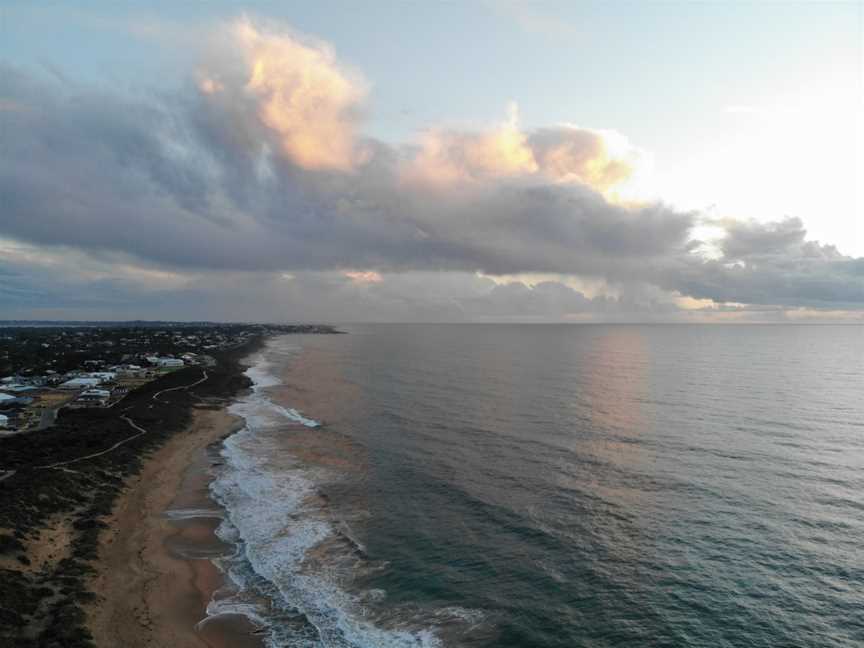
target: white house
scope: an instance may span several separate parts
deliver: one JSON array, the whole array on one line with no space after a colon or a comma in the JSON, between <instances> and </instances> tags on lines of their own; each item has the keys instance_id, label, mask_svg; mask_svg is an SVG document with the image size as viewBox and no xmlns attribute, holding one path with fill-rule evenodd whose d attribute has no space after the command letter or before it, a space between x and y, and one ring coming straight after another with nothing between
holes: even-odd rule
<instances>
[{"instance_id":1,"label":"white house","mask_svg":"<svg viewBox=\"0 0 864 648\"><path fill-rule=\"evenodd\" d=\"M108 399L110 398L111 392L107 390L97 389L88 389L81 394L78 398L78 401L103 405L107 403Z\"/></svg>"},{"instance_id":2,"label":"white house","mask_svg":"<svg viewBox=\"0 0 864 648\"><path fill-rule=\"evenodd\" d=\"M111 393L109 390L99 389L89 389L85 391L81 395L81 397L102 398L106 398L110 397Z\"/></svg>"},{"instance_id":3,"label":"white house","mask_svg":"<svg viewBox=\"0 0 864 648\"><path fill-rule=\"evenodd\" d=\"M98 379L101 382L109 382L115 380L116 376L116 372L92 372L86 375L88 376L86 377Z\"/></svg>"},{"instance_id":4,"label":"white house","mask_svg":"<svg viewBox=\"0 0 864 648\"><path fill-rule=\"evenodd\" d=\"M161 367L183 367L185 364L183 360L178 358L158 358L158 365Z\"/></svg>"},{"instance_id":5,"label":"white house","mask_svg":"<svg viewBox=\"0 0 864 648\"><path fill-rule=\"evenodd\" d=\"M38 389L31 385L19 384L8 384L4 386L5 391L6 390L13 393L21 393Z\"/></svg>"},{"instance_id":6,"label":"white house","mask_svg":"<svg viewBox=\"0 0 864 648\"><path fill-rule=\"evenodd\" d=\"M96 387L102 382L97 378L80 377L72 379L60 384L58 387L65 390L76 390Z\"/></svg>"}]
</instances>

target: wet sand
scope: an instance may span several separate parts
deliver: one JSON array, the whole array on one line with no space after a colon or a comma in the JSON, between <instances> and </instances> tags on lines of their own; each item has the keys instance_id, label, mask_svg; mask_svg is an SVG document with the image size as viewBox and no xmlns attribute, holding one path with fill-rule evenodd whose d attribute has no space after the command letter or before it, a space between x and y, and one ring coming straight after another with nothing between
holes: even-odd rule
<instances>
[{"instance_id":1,"label":"wet sand","mask_svg":"<svg viewBox=\"0 0 864 648\"><path fill-rule=\"evenodd\" d=\"M87 611L89 628L98 646L132 648L161 647L261 648L263 644L251 623L240 615L219 615L199 624L206 616L206 608L214 593L224 584L222 575L209 559L231 550L213 534L219 522L219 508L208 496L209 468L218 458L218 443L243 422L222 408L193 410L193 420L188 429L173 438L149 458L140 474L131 480L117 501L100 540L100 555L90 589L100 597ZM191 515L189 511L213 511L212 516Z\"/></svg>"}]
</instances>

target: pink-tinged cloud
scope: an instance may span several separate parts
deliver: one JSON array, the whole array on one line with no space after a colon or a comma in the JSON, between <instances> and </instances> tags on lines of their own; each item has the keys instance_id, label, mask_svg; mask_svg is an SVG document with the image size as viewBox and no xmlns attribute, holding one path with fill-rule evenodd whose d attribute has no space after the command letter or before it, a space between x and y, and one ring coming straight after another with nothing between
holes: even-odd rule
<instances>
[{"instance_id":1,"label":"pink-tinged cloud","mask_svg":"<svg viewBox=\"0 0 864 648\"><path fill-rule=\"evenodd\" d=\"M206 69L198 88L207 96L226 91L238 99L243 98L253 101L259 121L276 136L282 154L304 169L350 171L363 156L356 143L356 128L359 111L367 92L365 82L340 66L331 47L325 43L307 42L288 32L264 28L244 18L232 24L228 30L230 47L235 49L243 64L243 75L232 75L223 69Z\"/></svg>"},{"instance_id":2,"label":"pink-tinged cloud","mask_svg":"<svg viewBox=\"0 0 864 648\"><path fill-rule=\"evenodd\" d=\"M628 179L639 162L641 155L623 136L613 131L584 129L569 125L542 129L533 132L528 140L539 171L553 180L580 182L600 191L605 191Z\"/></svg>"},{"instance_id":3,"label":"pink-tinged cloud","mask_svg":"<svg viewBox=\"0 0 864 648\"><path fill-rule=\"evenodd\" d=\"M352 172L370 160L372 154L361 140L360 119L367 93L367 83L340 63L330 45L305 38L283 29L260 25L244 18L228 25L199 75L198 87L203 97L237 121L234 129L245 136L263 127L276 152L306 170ZM623 137L612 131L596 131L567 125L529 131L520 128L516 103L511 104L507 121L485 130L464 132L432 127L416 142L402 148L398 157L401 183L444 188L456 185L482 185L502 179L527 178L558 183L578 183L604 193L630 176L640 156Z\"/></svg>"},{"instance_id":4,"label":"pink-tinged cloud","mask_svg":"<svg viewBox=\"0 0 864 648\"><path fill-rule=\"evenodd\" d=\"M422 135L418 152L404 164L403 181L412 184L423 184L444 187L462 183L477 184L504 178L531 177L555 183L576 183L586 185L600 192L605 192L630 178L642 154L617 132L585 129L567 125L528 131L519 128L517 111L515 105L510 108L510 120L495 128L481 132L434 130Z\"/></svg>"},{"instance_id":5,"label":"pink-tinged cloud","mask_svg":"<svg viewBox=\"0 0 864 648\"><path fill-rule=\"evenodd\" d=\"M436 185L447 185L460 182L481 182L496 178L509 177L534 173L538 169L533 154L527 143L527 136L519 130L516 109L513 105L508 122L488 131L476 133L435 130L428 132L421 138L419 152L405 164L404 177L408 182L418 182Z\"/></svg>"},{"instance_id":6,"label":"pink-tinged cloud","mask_svg":"<svg viewBox=\"0 0 864 648\"><path fill-rule=\"evenodd\" d=\"M379 283L383 281L382 275L375 271L347 271L342 274L354 282L364 284Z\"/></svg>"},{"instance_id":7,"label":"pink-tinged cloud","mask_svg":"<svg viewBox=\"0 0 864 648\"><path fill-rule=\"evenodd\" d=\"M18 102L0 97L0 111L18 112L22 112L27 110L26 106Z\"/></svg>"}]
</instances>

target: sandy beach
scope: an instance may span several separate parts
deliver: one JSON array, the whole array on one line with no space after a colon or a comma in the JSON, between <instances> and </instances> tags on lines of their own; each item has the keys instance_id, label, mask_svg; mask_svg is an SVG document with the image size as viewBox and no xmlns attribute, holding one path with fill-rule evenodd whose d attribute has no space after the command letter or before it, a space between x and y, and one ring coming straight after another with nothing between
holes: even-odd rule
<instances>
[{"instance_id":1,"label":"sandy beach","mask_svg":"<svg viewBox=\"0 0 864 648\"><path fill-rule=\"evenodd\" d=\"M251 634L255 629L243 618L230 615L211 619L199 629L197 624L206 617L206 607L213 594L223 583L222 576L209 558L228 550L214 534L219 517L185 517L175 512L197 509L216 510L216 506L208 497L209 467L216 457L217 443L241 424L243 420L220 408L195 408L189 428L171 439L148 459L141 473L131 479L115 504L112 515L105 520L109 527L101 535L96 574L89 587L100 598L87 609L87 624L98 646L135 648L144 647L249 647L262 645L259 639Z\"/></svg>"}]
</instances>

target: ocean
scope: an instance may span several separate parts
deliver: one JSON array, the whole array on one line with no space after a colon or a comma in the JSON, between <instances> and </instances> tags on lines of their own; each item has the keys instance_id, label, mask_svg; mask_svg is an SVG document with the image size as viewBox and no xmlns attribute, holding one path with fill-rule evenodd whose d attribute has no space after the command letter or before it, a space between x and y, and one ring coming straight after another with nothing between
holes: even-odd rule
<instances>
[{"instance_id":1,"label":"ocean","mask_svg":"<svg viewBox=\"0 0 864 648\"><path fill-rule=\"evenodd\" d=\"M453 325L349 325L344 336L278 336L248 360L255 388L231 407L247 424L224 443L210 490L226 512L218 533L236 549L217 562L232 585L216 595L208 613L242 612L259 624L270 647L651 647L853 647L864 643L864 327L772 325Z\"/></svg>"}]
</instances>

